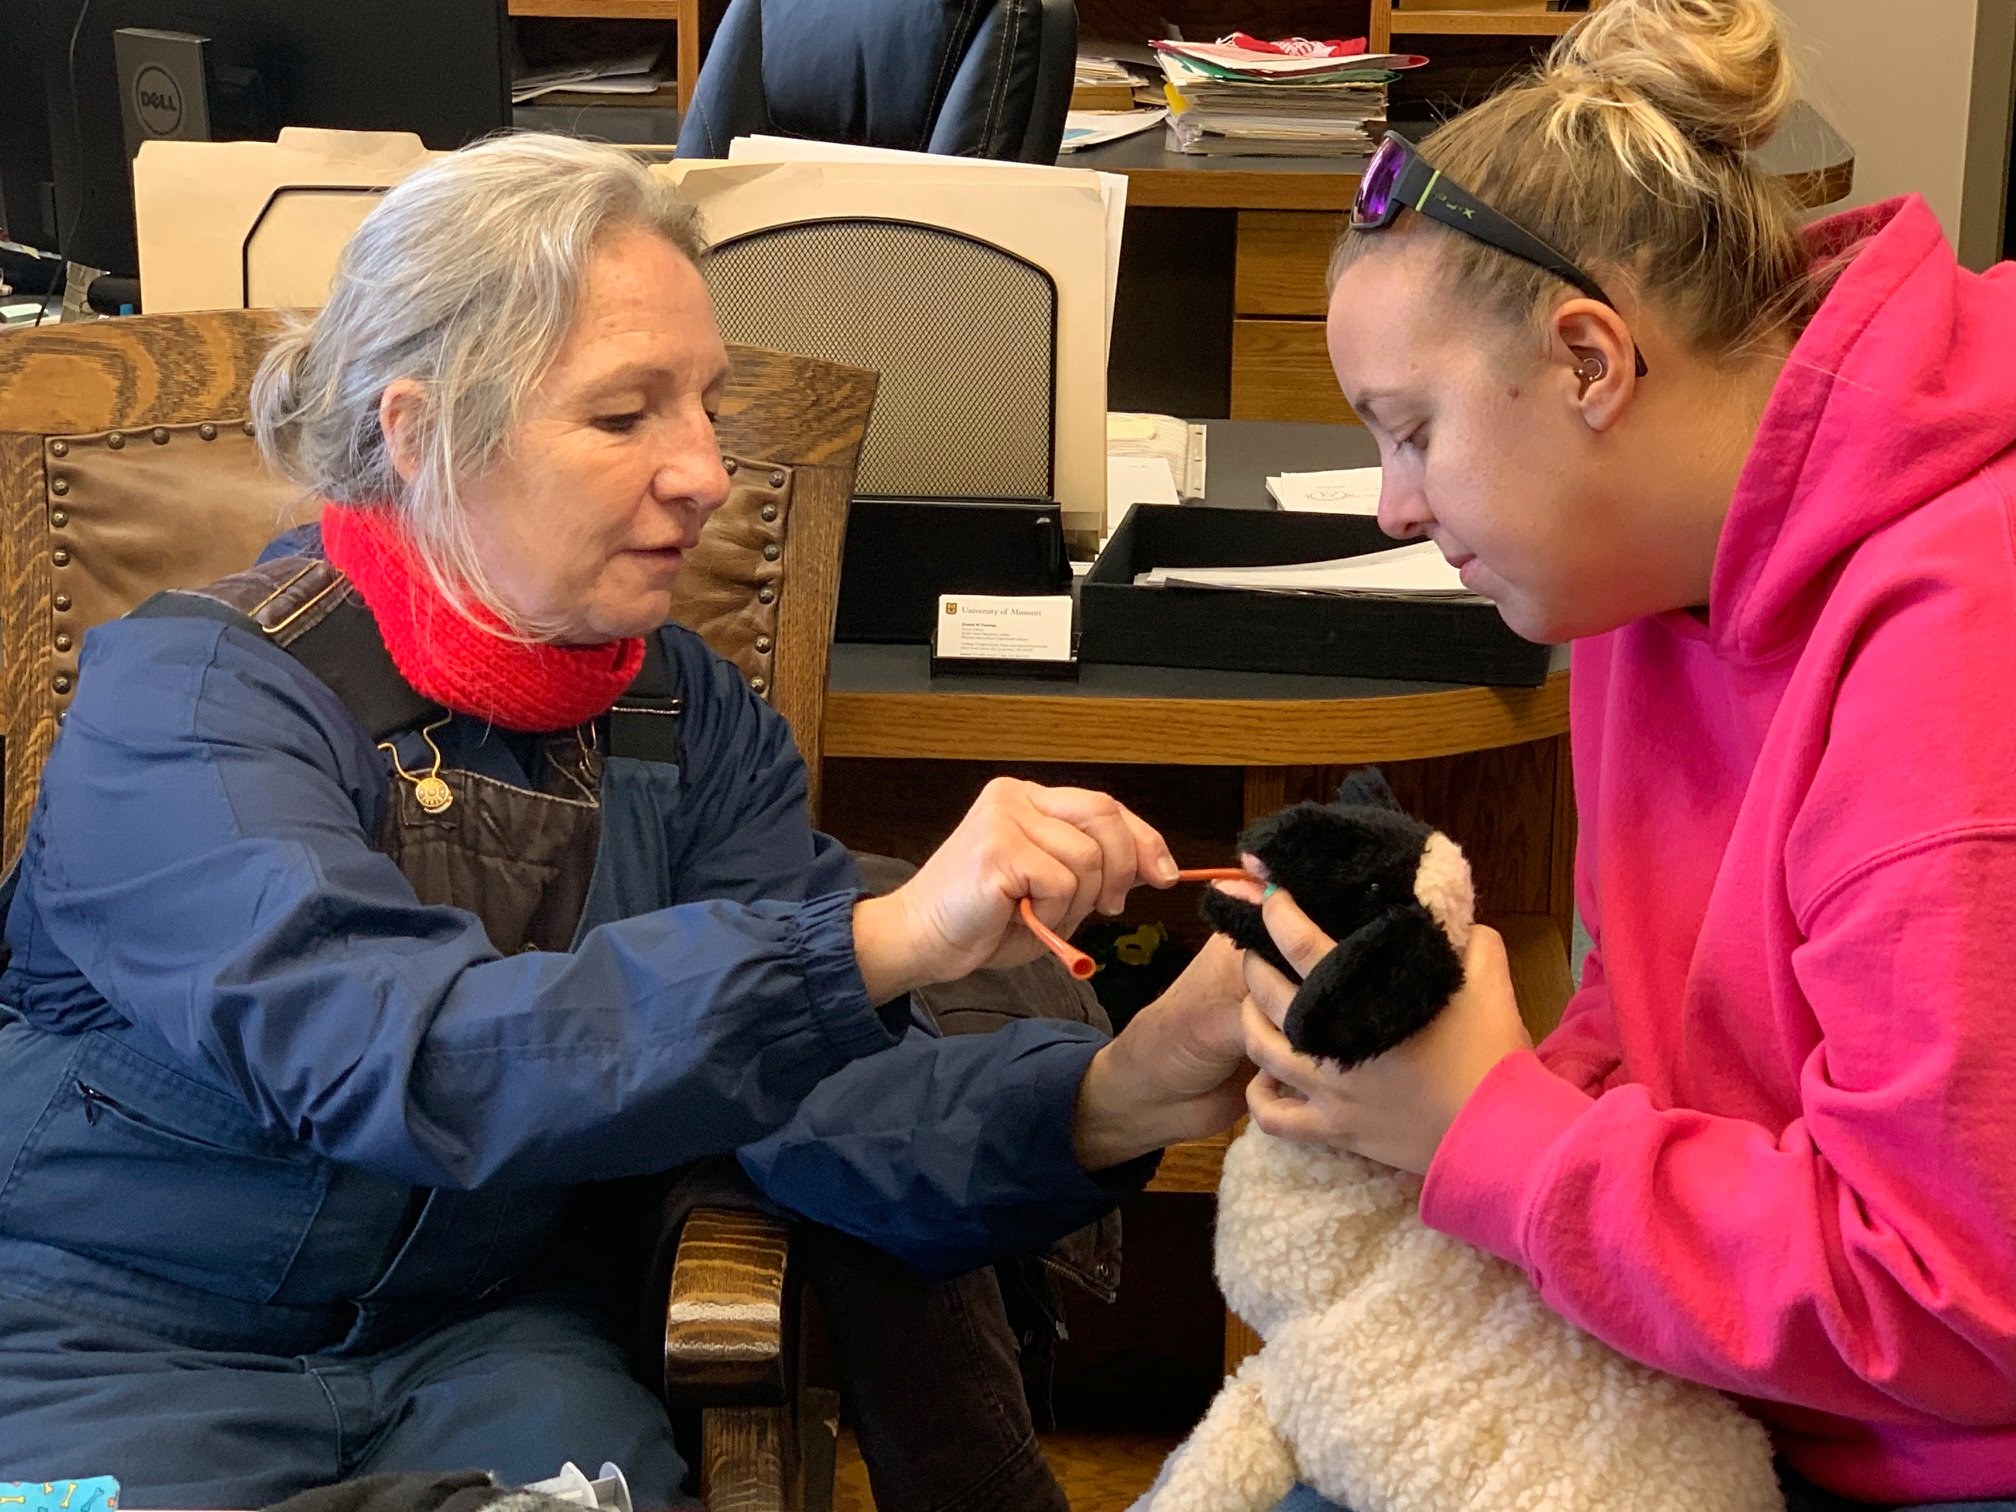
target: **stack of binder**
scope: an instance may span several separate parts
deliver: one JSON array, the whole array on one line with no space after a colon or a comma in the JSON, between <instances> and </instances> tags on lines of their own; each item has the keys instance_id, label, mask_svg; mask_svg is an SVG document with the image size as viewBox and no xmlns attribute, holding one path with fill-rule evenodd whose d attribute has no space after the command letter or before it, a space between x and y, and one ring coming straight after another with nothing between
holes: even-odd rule
<instances>
[{"instance_id":1,"label":"stack of binder","mask_svg":"<svg viewBox=\"0 0 2016 1512\"><path fill-rule=\"evenodd\" d=\"M1385 129L1389 88L1401 69L1421 66L1427 59L1409 54L1367 54L1349 57L1287 56L1255 52L1234 45L1162 41L1154 42L1171 110L1170 127L1176 151L1200 155L1355 156L1369 153Z\"/></svg>"}]
</instances>

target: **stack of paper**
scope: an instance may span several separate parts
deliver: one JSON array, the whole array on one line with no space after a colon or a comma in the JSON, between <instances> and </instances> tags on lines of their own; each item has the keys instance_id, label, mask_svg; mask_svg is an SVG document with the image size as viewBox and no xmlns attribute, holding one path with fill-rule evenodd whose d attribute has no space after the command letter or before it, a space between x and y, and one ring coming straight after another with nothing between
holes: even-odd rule
<instances>
[{"instance_id":1,"label":"stack of paper","mask_svg":"<svg viewBox=\"0 0 2016 1512\"><path fill-rule=\"evenodd\" d=\"M1129 412L1111 412L1107 420L1107 441L1109 457L1157 458L1165 464L1181 499L1194 500L1206 497L1206 426L1200 422L1188 422L1169 415Z\"/></svg>"},{"instance_id":2,"label":"stack of paper","mask_svg":"<svg viewBox=\"0 0 2016 1512\"><path fill-rule=\"evenodd\" d=\"M1407 546L1327 561L1241 568L1162 568L1136 576L1137 585L1226 588L1268 591L1418 599L1475 599L1433 542L1418 542Z\"/></svg>"},{"instance_id":3,"label":"stack of paper","mask_svg":"<svg viewBox=\"0 0 2016 1512\"><path fill-rule=\"evenodd\" d=\"M1129 111L1140 102L1139 97L1154 76L1151 69L1135 70L1124 61L1110 57L1080 53L1076 60L1071 106L1073 111ZM1159 97L1159 91L1154 91L1149 98Z\"/></svg>"},{"instance_id":4,"label":"stack of paper","mask_svg":"<svg viewBox=\"0 0 2016 1512\"><path fill-rule=\"evenodd\" d=\"M1266 480L1267 491L1281 509L1287 511L1373 516L1377 513L1383 470L1375 466L1369 467L1273 475Z\"/></svg>"},{"instance_id":5,"label":"stack of paper","mask_svg":"<svg viewBox=\"0 0 2016 1512\"><path fill-rule=\"evenodd\" d=\"M630 54L532 68L515 74L512 83L512 103L520 105L553 91L601 94L651 94L664 87L673 74L660 60L665 49L655 44Z\"/></svg>"},{"instance_id":6,"label":"stack of paper","mask_svg":"<svg viewBox=\"0 0 2016 1512\"><path fill-rule=\"evenodd\" d=\"M1293 156L1359 155L1369 152L1385 128L1389 86L1399 70L1426 62L1418 55L1378 54L1344 58L1286 56L1258 53L1226 44L1156 42L1171 110L1171 132L1178 151L1202 155L1245 154Z\"/></svg>"}]
</instances>

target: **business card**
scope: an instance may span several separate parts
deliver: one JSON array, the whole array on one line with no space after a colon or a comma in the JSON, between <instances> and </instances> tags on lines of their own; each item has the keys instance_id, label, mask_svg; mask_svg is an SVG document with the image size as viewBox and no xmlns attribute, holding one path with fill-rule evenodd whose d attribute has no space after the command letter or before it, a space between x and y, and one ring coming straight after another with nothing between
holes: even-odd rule
<instances>
[{"instance_id":1,"label":"business card","mask_svg":"<svg viewBox=\"0 0 2016 1512\"><path fill-rule=\"evenodd\" d=\"M939 658L1066 662L1070 661L1073 601L1070 595L1000 596L952 594L939 596L934 652Z\"/></svg>"}]
</instances>

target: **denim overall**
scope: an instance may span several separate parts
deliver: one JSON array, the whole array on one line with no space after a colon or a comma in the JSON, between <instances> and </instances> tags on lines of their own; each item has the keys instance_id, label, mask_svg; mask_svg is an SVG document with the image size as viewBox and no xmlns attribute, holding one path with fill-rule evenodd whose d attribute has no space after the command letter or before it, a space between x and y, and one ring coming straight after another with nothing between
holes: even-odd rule
<instances>
[{"instance_id":1,"label":"denim overall","mask_svg":"<svg viewBox=\"0 0 2016 1512\"><path fill-rule=\"evenodd\" d=\"M622 1463L641 1505L672 1504L682 1472L662 1407L633 1379L599 1300L570 1266L596 1222L575 1188L489 1185L470 1190L416 1187L332 1161L260 1125L234 1094L206 1081L141 1025L112 1022L80 1034L41 1034L0 1012L0 1084L10 1105L36 1108L0 1198L0 1263L19 1299L0 1308L11 1341L95 1361L90 1432L58 1463L14 1460L22 1443L38 1444L37 1407L74 1417L64 1371L39 1384L14 1381L0 1427L0 1472L43 1478L103 1471L119 1475L133 1506L173 1506L198 1493L214 1506L257 1507L305 1486L380 1470L481 1466L516 1481L558 1471L542 1454L557 1442L592 1469L603 1457ZM499 951L565 950L594 925L669 905L668 870L649 845L601 846L604 819L649 835L655 812L678 802L678 698L671 663L654 654L631 694L598 727L518 740L515 754L472 720L445 718L396 677L367 612L342 577L320 560L284 557L195 594L162 595L137 613L206 615L250 622L329 681L382 747L393 779L375 841L425 902L474 912ZM130 1439L119 1423L150 1415L164 1393L186 1408ZM244 1429L215 1431L243 1400ZM258 1470L234 1476L218 1460Z\"/></svg>"},{"instance_id":2,"label":"denim overall","mask_svg":"<svg viewBox=\"0 0 2016 1512\"><path fill-rule=\"evenodd\" d=\"M1022 1021L988 1034L938 1040L899 1003L866 1004L847 923L863 879L844 847L808 829L790 733L687 631L654 636L639 683L594 727L547 737L509 735L430 706L397 677L366 609L320 560L299 558L149 605L85 648L96 712L79 707L44 779L42 807L10 892L8 996L0 1011L0 1479L117 1474L133 1507L251 1508L364 1472L480 1467L521 1483L554 1473L559 1458L622 1464L640 1506L677 1503L682 1469L662 1407L628 1370L637 1298L624 1224L656 1213L629 1183L732 1149L765 1198L816 1220L793 1255L827 1304L839 1369L886 1512L1062 1507L1035 1443L990 1259L1034 1252L1103 1215L1153 1164L1089 1176L1069 1146L1069 1115L1084 1066L1103 1036L1086 1023ZM1116 1275L1104 1245L1062 1267L1108 1294ZM421 1009L453 1003L451 1036Z\"/></svg>"}]
</instances>

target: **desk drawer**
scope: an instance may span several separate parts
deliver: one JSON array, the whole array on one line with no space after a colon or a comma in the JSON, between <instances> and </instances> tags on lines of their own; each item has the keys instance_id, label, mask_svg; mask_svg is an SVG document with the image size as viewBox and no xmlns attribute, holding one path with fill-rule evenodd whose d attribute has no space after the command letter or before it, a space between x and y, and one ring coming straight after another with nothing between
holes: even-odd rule
<instances>
[{"instance_id":1,"label":"desk drawer","mask_svg":"<svg viewBox=\"0 0 2016 1512\"><path fill-rule=\"evenodd\" d=\"M1325 345L1325 326L1321 320L1258 319L1242 318L1233 321L1230 411L1233 419L1251 419L1359 423L1340 392Z\"/></svg>"},{"instance_id":2,"label":"desk drawer","mask_svg":"<svg viewBox=\"0 0 2016 1512\"><path fill-rule=\"evenodd\" d=\"M1332 249L1343 224L1343 217L1328 211L1243 211L1238 214L1234 309L1237 315L1322 317L1326 312L1325 278Z\"/></svg>"}]
</instances>

